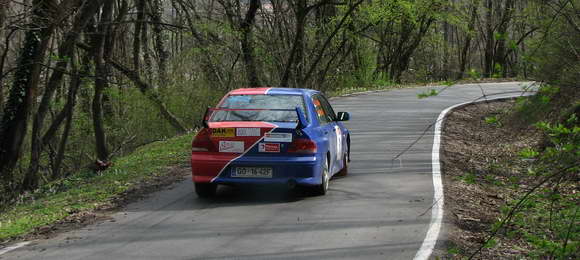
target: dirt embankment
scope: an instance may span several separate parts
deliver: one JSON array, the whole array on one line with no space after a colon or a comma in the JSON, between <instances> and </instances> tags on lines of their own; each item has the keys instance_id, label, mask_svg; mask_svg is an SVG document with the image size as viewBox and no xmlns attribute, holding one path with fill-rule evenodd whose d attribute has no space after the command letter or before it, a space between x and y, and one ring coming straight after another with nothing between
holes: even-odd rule
<instances>
[{"instance_id":1,"label":"dirt embankment","mask_svg":"<svg viewBox=\"0 0 580 260\"><path fill-rule=\"evenodd\" d=\"M514 108L515 102L511 101L496 101L465 106L451 112L446 120L443 131L442 162L446 214L445 219L448 238L445 252L441 252L440 256L445 259L460 259L469 256L479 248L489 236L491 227L499 218L502 205L517 196L517 189L511 189L512 185L522 188L532 181L523 176L530 162L518 158L518 152L525 148L537 146L541 133L529 127L523 128L504 125L501 118ZM503 238L491 248L486 248L474 258L480 259L517 258L525 253L527 245L517 238Z\"/></svg>"}]
</instances>

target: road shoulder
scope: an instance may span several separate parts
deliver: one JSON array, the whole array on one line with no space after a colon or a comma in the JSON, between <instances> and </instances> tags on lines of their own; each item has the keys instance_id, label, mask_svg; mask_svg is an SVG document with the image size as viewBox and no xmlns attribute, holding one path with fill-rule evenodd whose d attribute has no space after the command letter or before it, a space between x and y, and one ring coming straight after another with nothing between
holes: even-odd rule
<instances>
[{"instance_id":1,"label":"road shoulder","mask_svg":"<svg viewBox=\"0 0 580 260\"><path fill-rule=\"evenodd\" d=\"M447 239L443 248L436 254L446 259L459 259L467 257L481 247L490 234L490 228L501 216L501 207L518 195L518 190L509 186L515 180L514 176L524 172L529 163L518 158L518 152L525 148L537 146L540 133L530 128L516 130L510 127L503 127L497 118L514 109L515 100L505 100L503 101L484 102L459 108L450 113L445 124L441 157L443 168L443 180L446 200L445 202ZM503 237L495 245L486 247L478 257L483 259L490 258L513 258L519 256L530 248L520 239ZM524 176L517 176L522 182L517 185L526 185Z\"/></svg>"}]
</instances>

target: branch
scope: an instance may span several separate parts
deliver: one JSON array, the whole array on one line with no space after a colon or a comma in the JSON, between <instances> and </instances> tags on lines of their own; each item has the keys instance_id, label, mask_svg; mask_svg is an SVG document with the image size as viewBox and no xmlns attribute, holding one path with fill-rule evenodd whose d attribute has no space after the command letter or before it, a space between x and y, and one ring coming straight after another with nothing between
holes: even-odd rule
<instances>
[{"instance_id":1,"label":"branch","mask_svg":"<svg viewBox=\"0 0 580 260\"><path fill-rule=\"evenodd\" d=\"M167 108L158 93L155 92L153 87L141 79L137 72L126 67L119 62L115 61L111 57L107 57L106 62L112 65L116 69L122 73L132 81L146 97L156 105L160 111L161 115L180 133L185 133L188 131L179 121ZM78 47L86 51L91 51L90 47L83 43L77 43Z\"/></svg>"},{"instance_id":2,"label":"branch","mask_svg":"<svg viewBox=\"0 0 580 260\"><path fill-rule=\"evenodd\" d=\"M347 2L339 1L335 1L325 0L327 1L322 1L318 3L314 4L310 6L306 7L306 13L309 13L310 11L323 6L326 5L345 5L349 4Z\"/></svg>"},{"instance_id":3,"label":"branch","mask_svg":"<svg viewBox=\"0 0 580 260\"><path fill-rule=\"evenodd\" d=\"M514 205L508 213L507 217L502 220L500 224L476 251L469 256L469 260L473 259L476 255L480 253L481 251L488 243L492 239L498 234L500 229L504 226L509 223L517 211L528 198L534 192L543 185L553 178L563 173L572 168L580 166L580 163L578 163L562 169L548 176L535 185L529 190L525 193L523 197Z\"/></svg>"},{"instance_id":4,"label":"branch","mask_svg":"<svg viewBox=\"0 0 580 260\"><path fill-rule=\"evenodd\" d=\"M187 130L178 120L167 108L161 99L158 93L153 90L153 87L141 79L139 75L136 71L128 69L120 63L110 59L106 61L111 64L114 68L121 72L131 80L138 87L140 91L154 103L159 109L161 113L165 118L178 132L183 133L187 132Z\"/></svg>"},{"instance_id":5,"label":"branch","mask_svg":"<svg viewBox=\"0 0 580 260\"><path fill-rule=\"evenodd\" d=\"M304 82L308 80L311 76L316 67L322 58L323 55L333 39L346 21L349 16L355 11L358 6L364 2L364 0L360 0L350 7L334 30L328 38L327 38L314 61L311 65L308 71L303 79Z\"/></svg>"}]
</instances>

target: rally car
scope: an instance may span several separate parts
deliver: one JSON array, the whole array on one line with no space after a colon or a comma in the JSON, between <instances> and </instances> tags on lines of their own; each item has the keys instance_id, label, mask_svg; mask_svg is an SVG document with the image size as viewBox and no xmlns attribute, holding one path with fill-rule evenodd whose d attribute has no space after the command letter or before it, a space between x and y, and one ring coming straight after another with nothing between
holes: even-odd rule
<instances>
[{"instance_id":1,"label":"rally car","mask_svg":"<svg viewBox=\"0 0 580 260\"><path fill-rule=\"evenodd\" d=\"M350 134L341 121L348 121L350 116L347 112L335 113L328 101L321 92L307 89L273 88L246 88L233 90L223 97L216 108L207 109L202 122L203 126L192 142L191 168L195 190L199 197L210 197L215 195L218 184L234 185L241 184L283 184L292 188L298 185L308 188L320 196L327 193L330 179L336 174L347 175L350 158Z\"/></svg>"}]
</instances>

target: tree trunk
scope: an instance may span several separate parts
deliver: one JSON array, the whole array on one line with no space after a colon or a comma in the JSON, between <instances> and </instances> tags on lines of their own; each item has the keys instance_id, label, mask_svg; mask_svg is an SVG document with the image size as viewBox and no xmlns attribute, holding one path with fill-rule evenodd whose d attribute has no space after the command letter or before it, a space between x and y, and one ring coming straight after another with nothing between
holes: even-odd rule
<instances>
[{"instance_id":1,"label":"tree trunk","mask_svg":"<svg viewBox=\"0 0 580 260\"><path fill-rule=\"evenodd\" d=\"M14 80L4 112L0 127L0 176L5 189L9 189L6 192L14 189L13 176L12 172L21 155L21 150L24 138L27 132L27 126L32 107L36 96L41 68L44 57L52 31L52 27L46 27L45 23L48 18L48 10L47 1L38 0L34 0L32 4L33 16L28 30L25 35L24 43L20 51L19 57L17 62L18 66L14 74Z\"/></svg>"},{"instance_id":2,"label":"tree trunk","mask_svg":"<svg viewBox=\"0 0 580 260\"><path fill-rule=\"evenodd\" d=\"M393 81L397 82L401 82L402 73L408 69L410 59L414 52L417 48L435 20L432 16L423 16L416 26L407 20L402 21L401 37L390 69L390 76ZM413 27L418 26L417 32L413 34L415 28ZM410 42L409 45L405 43Z\"/></svg>"},{"instance_id":3,"label":"tree trunk","mask_svg":"<svg viewBox=\"0 0 580 260\"><path fill-rule=\"evenodd\" d=\"M441 78L445 79L446 80L449 78L451 69L450 68L450 53L449 46L451 43L451 27L449 23L445 21L443 21L443 46L442 65L441 67L442 71L436 75L436 80L441 80Z\"/></svg>"},{"instance_id":4,"label":"tree trunk","mask_svg":"<svg viewBox=\"0 0 580 260\"><path fill-rule=\"evenodd\" d=\"M497 38L496 49L494 53L494 57L495 63L499 65L501 68L502 77L507 77L508 68L507 61L507 52L506 41L508 38L508 31L511 21L514 4L513 0L506 0L501 17L500 25L498 27L497 34L500 36L498 40ZM497 5L499 11L502 5ZM494 73L498 73L501 71L495 71L494 69Z\"/></svg>"},{"instance_id":5,"label":"tree trunk","mask_svg":"<svg viewBox=\"0 0 580 260\"><path fill-rule=\"evenodd\" d=\"M10 6L10 0L0 0L0 53L2 53L0 60L0 112L4 106L4 78L3 80L5 62L8 51L8 45L9 41L5 41L6 33L4 26L6 19L7 10L9 10Z\"/></svg>"},{"instance_id":6,"label":"tree trunk","mask_svg":"<svg viewBox=\"0 0 580 260\"><path fill-rule=\"evenodd\" d=\"M34 117L31 145L31 160L23 184L23 189L28 190L35 189L38 185L38 171L40 156L43 150L41 138L40 138L44 121L53 97L55 91L60 85L70 59L72 56L78 37L90 20L100 7L103 1L85 1L80 10L75 17L73 25L69 32L66 34L64 42L60 45L58 53L60 58L55 67L46 87L39 107Z\"/></svg>"},{"instance_id":7,"label":"tree trunk","mask_svg":"<svg viewBox=\"0 0 580 260\"><path fill-rule=\"evenodd\" d=\"M254 23L255 19L256 13L260 5L261 0L251 0L249 8L244 18L239 27L242 34L241 47L243 55L244 65L246 72L248 84L253 87L260 86L260 80L258 75L258 71L254 53L254 45L252 37L252 27Z\"/></svg>"},{"instance_id":8,"label":"tree trunk","mask_svg":"<svg viewBox=\"0 0 580 260\"><path fill-rule=\"evenodd\" d=\"M387 74L388 70L388 65L390 65L386 63L386 57L385 59L386 54L388 51L386 47L386 36L384 32L384 30L379 30L378 35L379 39L378 40L378 46L376 60L376 67L373 73L373 79L378 79L383 77Z\"/></svg>"},{"instance_id":9,"label":"tree trunk","mask_svg":"<svg viewBox=\"0 0 580 260\"><path fill-rule=\"evenodd\" d=\"M295 72L294 75L299 75L299 72L294 67L296 63L300 63L302 55L303 50L305 29L307 13L306 2L305 0L298 0L295 9L296 21L295 32L295 36L291 51L289 55L288 59L286 63L284 73L280 85L283 87L289 87L289 82L292 76L292 72Z\"/></svg>"},{"instance_id":10,"label":"tree trunk","mask_svg":"<svg viewBox=\"0 0 580 260\"><path fill-rule=\"evenodd\" d=\"M71 60L72 74L70 82L69 90L66 103L62 111L66 119L63 132L59 143L57 153L52 166L52 172L51 179L53 180L57 179L61 177L61 168L62 162L64 158L65 153L69 135L72 127L72 122L74 110L76 103L76 98L78 90L82 84L82 79L81 74L84 75L89 72L87 64L83 64L83 70L80 75L78 71L73 57Z\"/></svg>"},{"instance_id":11,"label":"tree trunk","mask_svg":"<svg viewBox=\"0 0 580 260\"><path fill-rule=\"evenodd\" d=\"M167 85L168 81L167 74L167 65L168 53L165 48L165 37L163 34L162 26L161 26L163 10L163 3L159 0L152 0L151 7L151 14L153 25L153 32L155 43L155 50L157 54L158 76L159 87L163 88Z\"/></svg>"},{"instance_id":12,"label":"tree trunk","mask_svg":"<svg viewBox=\"0 0 580 260\"><path fill-rule=\"evenodd\" d=\"M469 50L471 47L472 36L471 35L475 27L475 24L477 16L477 7L475 3L472 3L471 10L470 20L468 26L468 30L465 37L465 41L460 54L459 58L460 60L459 71L456 78L457 80L464 78L467 62L469 59L468 54L469 56Z\"/></svg>"},{"instance_id":13,"label":"tree trunk","mask_svg":"<svg viewBox=\"0 0 580 260\"><path fill-rule=\"evenodd\" d=\"M102 109L103 91L107 88L108 82L107 78L108 76L105 60L105 47L107 31L109 31L107 28L111 22L113 4L109 2L104 5L98 27L93 39L93 46L94 54L93 59L95 66L94 94L92 106L93 126L94 130L97 159L103 162L107 162L109 158L109 152L107 146L106 136L103 124L103 113Z\"/></svg>"},{"instance_id":14,"label":"tree trunk","mask_svg":"<svg viewBox=\"0 0 580 260\"><path fill-rule=\"evenodd\" d=\"M485 37L486 43L485 41L484 60L484 77L491 77L493 73L494 67L494 40L495 34L494 36L493 21L493 0L486 0L486 26Z\"/></svg>"},{"instance_id":15,"label":"tree trunk","mask_svg":"<svg viewBox=\"0 0 580 260\"><path fill-rule=\"evenodd\" d=\"M133 69L139 73L141 69L140 67L140 63L141 39L141 33L144 22L145 17L144 19L145 0L136 0L137 4L137 20L135 23L135 29L133 37Z\"/></svg>"},{"instance_id":16,"label":"tree trunk","mask_svg":"<svg viewBox=\"0 0 580 260\"><path fill-rule=\"evenodd\" d=\"M148 24L143 22L141 32L140 38L141 36L141 47L143 54L143 63L142 65L143 73L140 73L141 77L146 79L148 83L148 84L152 84L153 75L152 66L151 56L149 51L149 47L148 38L149 40L148 31Z\"/></svg>"}]
</instances>

